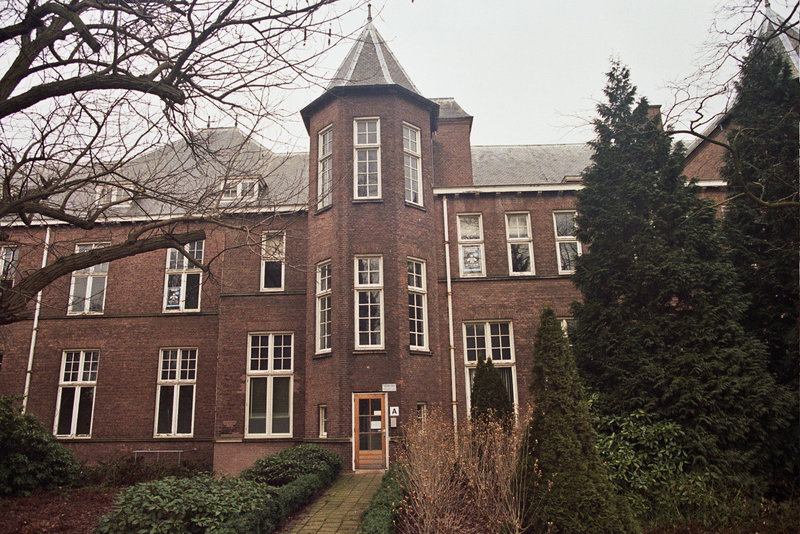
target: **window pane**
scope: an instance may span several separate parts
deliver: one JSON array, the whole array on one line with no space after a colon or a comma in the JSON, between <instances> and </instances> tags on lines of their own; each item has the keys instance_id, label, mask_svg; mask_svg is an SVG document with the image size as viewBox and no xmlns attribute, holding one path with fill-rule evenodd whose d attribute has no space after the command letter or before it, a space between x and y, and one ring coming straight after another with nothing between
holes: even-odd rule
<instances>
[{"instance_id":1,"label":"window pane","mask_svg":"<svg viewBox=\"0 0 800 534\"><path fill-rule=\"evenodd\" d=\"M512 272L522 273L523 272L531 272L530 253L530 243L511 243L511 250Z\"/></svg>"},{"instance_id":2,"label":"window pane","mask_svg":"<svg viewBox=\"0 0 800 534\"><path fill-rule=\"evenodd\" d=\"M481 239L480 222L480 215L461 215L458 217L459 223L459 234L461 239Z\"/></svg>"},{"instance_id":3,"label":"window pane","mask_svg":"<svg viewBox=\"0 0 800 534\"><path fill-rule=\"evenodd\" d=\"M280 288L282 285L282 261L264 261L264 288Z\"/></svg>"},{"instance_id":4,"label":"window pane","mask_svg":"<svg viewBox=\"0 0 800 534\"><path fill-rule=\"evenodd\" d=\"M254 371L264 371L268 370L268 355L269 335L252 335L251 340L250 369Z\"/></svg>"},{"instance_id":5,"label":"window pane","mask_svg":"<svg viewBox=\"0 0 800 534\"><path fill-rule=\"evenodd\" d=\"M497 367L506 390L509 400L513 403L515 402L513 390L513 382L512 367Z\"/></svg>"},{"instance_id":6,"label":"window pane","mask_svg":"<svg viewBox=\"0 0 800 534\"><path fill-rule=\"evenodd\" d=\"M179 389L177 429L176 433L181 434L190 434L192 431L192 418L194 390L194 385L181 385Z\"/></svg>"},{"instance_id":7,"label":"window pane","mask_svg":"<svg viewBox=\"0 0 800 534\"><path fill-rule=\"evenodd\" d=\"M250 378L250 396L249 419L249 433L258 434L262 434L266 433L267 378Z\"/></svg>"},{"instance_id":8,"label":"window pane","mask_svg":"<svg viewBox=\"0 0 800 534\"><path fill-rule=\"evenodd\" d=\"M184 310L194 310L199 308L200 280L200 273L193 273L191 274L186 274L186 293L184 305Z\"/></svg>"},{"instance_id":9,"label":"window pane","mask_svg":"<svg viewBox=\"0 0 800 534\"><path fill-rule=\"evenodd\" d=\"M194 380L196 373L196 361L197 359L196 350L192 349L183 349L181 352L181 357L180 380Z\"/></svg>"},{"instance_id":10,"label":"window pane","mask_svg":"<svg viewBox=\"0 0 800 534\"><path fill-rule=\"evenodd\" d=\"M509 214L507 217L507 237L511 239L528 238L527 221L527 214Z\"/></svg>"},{"instance_id":11,"label":"window pane","mask_svg":"<svg viewBox=\"0 0 800 534\"><path fill-rule=\"evenodd\" d=\"M169 386L163 385L159 387L159 403L157 427L157 434L172 434L173 397L174 393L174 386Z\"/></svg>"},{"instance_id":12,"label":"window pane","mask_svg":"<svg viewBox=\"0 0 800 534\"><path fill-rule=\"evenodd\" d=\"M577 241L572 241L570 242L562 242L558 243L560 252L561 266L561 271L571 271L575 270L575 263L578 256Z\"/></svg>"},{"instance_id":13,"label":"window pane","mask_svg":"<svg viewBox=\"0 0 800 534\"><path fill-rule=\"evenodd\" d=\"M287 335L274 335L273 362L273 370L291 370L292 366L292 336L287 334Z\"/></svg>"},{"instance_id":14,"label":"window pane","mask_svg":"<svg viewBox=\"0 0 800 534\"><path fill-rule=\"evenodd\" d=\"M575 235L575 214L573 211L568 213L555 213L556 231L558 237L570 237Z\"/></svg>"},{"instance_id":15,"label":"window pane","mask_svg":"<svg viewBox=\"0 0 800 534\"><path fill-rule=\"evenodd\" d=\"M89 311L98 312L103 311L104 296L106 280L106 276L96 276L91 278L91 291L89 305Z\"/></svg>"},{"instance_id":16,"label":"window pane","mask_svg":"<svg viewBox=\"0 0 800 534\"><path fill-rule=\"evenodd\" d=\"M79 313L84 311L85 299L87 284L87 277L73 277L73 294L70 309L71 312Z\"/></svg>"},{"instance_id":17,"label":"window pane","mask_svg":"<svg viewBox=\"0 0 800 534\"><path fill-rule=\"evenodd\" d=\"M70 382L77 381L79 376L81 352L77 351L73 352L69 352L65 353L65 361L63 381L66 382Z\"/></svg>"},{"instance_id":18,"label":"window pane","mask_svg":"<svg viewBox=\"0 0 800 534\"><path fill-rule=\"evenodd\" d=\"M177 376L178 350L162 350L162 363L161 380L175 380Z\"/></svg>"},{"instance_id":19,"label":"window pane","mask_svg":"<svg viewBox=\"0 0 800 534\"><path fill-rule=\"evenodd\" d=\"M71 435L71 427L76 388L72 387L61 387L61 396L59 410L59 415L56 434L60 435Z\"/></svg>"},{"instance_id":20,"label":"window pane","mask_svg":"<svg viewBox=\"0 0 800 534\"><path fill-rule=\"evenodd\" d=\"M169 274L167 278L167 290L166 309L179 309L180 305L181 287L182 275L178 274Z\"/></svg>"},{"instance_id":21,"label":"window pane","mask_svg":"<svg viewBox=\"0 0 800 534\"><path fill-rule=\"evenodd\" d=\"M464 274L473 274L482 273L482 263L481 261L482 245L462 245L461 248L462 253Z\"/></svg>"},{"instance_id":22,"label":"window pane","mask_svg":"<svg viewBox=\"0 0 800 534\"><path fill-rule=\"evenodd\" d=\"M273 382L272 411L272 433L290 433L290 405L289 400L291 379L288 377L274 377Z\"/></svg>"},{"instance_id":23,"label":"window pane","mask_svg":"<svg viewBox=\"0 0 800 534\"><path fill-rule=\"evenodd\" d=\"M76 435L82 435L86 436L90 435L91 429L91 422L93 401L94 387L81 387L79 393L79 399L76 429Z\"/></svg>"}]
</instances>

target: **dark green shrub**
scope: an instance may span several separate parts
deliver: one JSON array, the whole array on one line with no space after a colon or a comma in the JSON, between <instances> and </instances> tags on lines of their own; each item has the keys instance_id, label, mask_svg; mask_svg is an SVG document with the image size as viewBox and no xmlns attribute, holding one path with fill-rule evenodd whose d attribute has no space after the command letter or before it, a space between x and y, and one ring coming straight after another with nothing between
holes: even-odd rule
<instances>
[{"instance_id":1,"label":"dark green shrub","mask_svg":"<svg viewBox=\"0 0 800 534\"><path fill-rule=\"evenodd\" d=\"M470 400L471 406L471 417L476 420L489 417L493 417L502 420L509 420L513 414L513 406L499 372L494 366L491 358L487 361L480 355L476 368L472 385Z\"/></svg>"},{"instance_id":2,"label":"dark green shrub","mask_svg":"<svg viewBox=\"0 0 800 534\"><path fill-rule=\"evenodd\" d=\"M112 510L100 519L96 532L100 534L148 532L179 533L177 534L210 532L223 533L272 532L288 515L273 489L258 483L237 478L217 478L205 475L193 478L168 477L161 480L138 484L126 490L118 497Z\"/></svg>"},{"instance_id":3,"label":"dark green shrub","mask_svg":"<svg viewBox=\"0 0 800 534\"><path fill-rule=\"evenodd\" d=\"M56 441L52 434L45 429L33 416L21 413L14 405L14 400L10 397L0 397L0 453L0 495L28 494L35 489L51 489L62 486L71 486L75 481L80 465L74 460L71 451Z\"/></svg>"},{"instance_id":4,"label":"dark green shrub","mask_svg":"<svg viewBox=\"0 0 800 534\"><path fill-rule=\"evenodd\" d=\"M398 464L394 464L382 477L381 486L373 497L368 507L363 514L363 519L360 529L361 534L393 534L396 530L396 522L400 515L405 496L401 485L402 471Z\"/></svg>"},{"instance_id":5,"label":"dark green shrub","mask_svg":"<svg viewBox=\"0 0 800 534\"><path fill-rule=\"evenodd\" d=\"M342 460L340 456L320 446L312 444L305 444L293 448L282 450L275 454L257 460L253 466L243 471L241 475L245 479L267 484L273 486L282 486L291 482L303 475L330 471L330 481L338 474L342 466Z\"/></svg>"},{"instance_id":6,"label":"dark green shrub","mask_svg":"<svg viewBox=\"0 0 800 534\"><path fill-rule=\"evenodd\" d=\"M555 314L551 308L545 307L542 311L534 347L534 362L531 386L535 411L528 429L528 443L527 496L534 504L530 521L536 532L571 533L577 532L610 533L635 532L637 529L626 501L615 491L595 446L596 434L591 423L589 409L577 371L575 360ZM540 474L552 482L552 488L540 483Z\"/></svg>"},{"instance_id":7,"label":"dark green shrub","mask_svg":"<svg viewBox=\"0 0 800 534\"><path fill-rule=\"evenodd\" d=\"M80 484L86 486L127 486L172 476L182 478L211 473L212 469L210 464L193 462L173 463L147 461L143 458L135 458L131 456L116 456L99 462L95 465L85 465L81 468L80 479Z\"/></svg>"}]
</instances>

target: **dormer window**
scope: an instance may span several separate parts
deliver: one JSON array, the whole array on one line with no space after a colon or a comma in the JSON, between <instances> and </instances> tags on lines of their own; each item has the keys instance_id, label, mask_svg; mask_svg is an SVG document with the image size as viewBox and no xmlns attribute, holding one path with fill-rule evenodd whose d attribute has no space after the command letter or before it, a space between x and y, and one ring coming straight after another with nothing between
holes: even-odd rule
<instances>
[{"instance_id":1,"label":"dormer window","mask_svg":"<svg viewBox=\"0 0 800 534\"><path fill-rule=\"evenodd\" d=\"M231 202L245 200L254 200L258 198L259 189L259 185L256 180L248 179L243 179L239 180L228 180L223 183L222 190L222 202Z\"/></svg>"},{"instance_id":2,"label":"dormer window","mask_svg":"<svg viewBox=\"0 0 800 534\"><path fill-rule=\"evenodd\" d=\"M354 120L354 199L381 199L380 153L380 118L366 118Z\"/></svg>"},{"instance_id":3,"label":"dormer window","mask_svg":"<svg viewBox=\"0 0 800 534\"><path fill-rule=\"evenodd\" d=\"M102 183L95 186L95 204L100 207L106 206L108 207L112 206L116 207L129 205L131 201L132 192L118 185Z\"/></svg>"}]
</instances>

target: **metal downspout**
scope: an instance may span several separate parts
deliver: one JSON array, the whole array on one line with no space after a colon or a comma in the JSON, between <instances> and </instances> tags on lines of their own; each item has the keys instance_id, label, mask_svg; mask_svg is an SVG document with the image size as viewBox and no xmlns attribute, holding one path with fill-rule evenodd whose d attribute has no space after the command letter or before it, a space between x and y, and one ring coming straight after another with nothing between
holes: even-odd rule
<instances>
[{"instance_id":1,"label":"metal downspout","mask_svg":"<svg viewBox=\"0 0 800 534\"><path fill-rule=\"evenodd\" d=\"M447 196L443 195L443 215L445 258L446 273L447 293L448 319L451 387L451 395L452 413L455 439L458 440L457 392L456 391L455 358L453 315L453 305L451 275L450 246L448 226L448 219Z\"/></svg>"},{"instance_id":2,"label":"metal downspout","mask_svg":"<svg viewBox=\"0 0 800 534\"><path fill-rule=\"evenodd\" d=\"M41 299L42 291L39 291L36 296L36 300L28 361L25 382L22 404L22 413L26 413L27 405L29 394L33 362L37 337L39 320L41 305ZM42 260L42 268L46 267L50 243L51 233L51 228L48 226L46 230L45 242Z\"/></svg>"}]
</instances>

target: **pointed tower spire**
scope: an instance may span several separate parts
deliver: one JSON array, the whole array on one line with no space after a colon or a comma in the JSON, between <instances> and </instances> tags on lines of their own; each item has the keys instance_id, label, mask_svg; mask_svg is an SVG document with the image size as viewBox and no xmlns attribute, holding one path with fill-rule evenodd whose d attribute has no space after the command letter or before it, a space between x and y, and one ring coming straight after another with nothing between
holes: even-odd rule
<instances>
[{"instance_id":1,"label":"pointed tower spire","mask_svg":"<svg viewBox=\"0 0 800 534\"><path fill-rule=\"evenodd\" d=\"M388 85L397 84L415 93L420 94L417 88L410 79L373 24L371 14L371 6L369 6L368 22L326 89L343 86L380 85Z\"/></svg>"}]
</instances>

